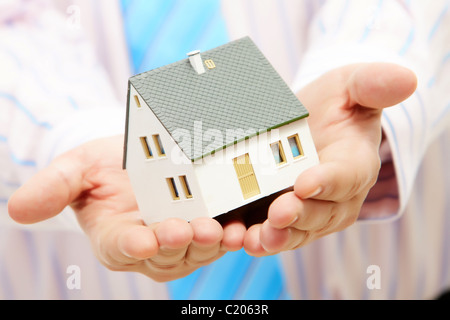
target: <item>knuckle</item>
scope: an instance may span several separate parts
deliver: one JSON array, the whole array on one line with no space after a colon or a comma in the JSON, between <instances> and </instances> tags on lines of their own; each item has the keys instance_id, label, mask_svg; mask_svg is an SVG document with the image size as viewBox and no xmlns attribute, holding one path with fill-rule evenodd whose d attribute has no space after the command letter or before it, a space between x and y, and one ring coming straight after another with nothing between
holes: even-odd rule
<instances>
[{"instance_id":1,"label":"knuckle","mask_svg":"<svg viewBox=\"0 0 450 320\"><path fill-rule=\"evenodd\" d=\"M310 242L311 242L313 238L314 232L307 231L303 231L301 237L299 237L293 246L291 246L290 250L294 250L304 246Z\"/></svg>"},{"instance_id":2,"label":"knuckle","mask_svg":"<svg viewBox=\"0 0 450 320\"><path fill-rule=\"evenodd\" d=\"M316 233L320 234L324 233L328 233L329 230L333 229L333 227L335 224L336 219L336 215L335 214L331 214L328 220L322 227L317 230L316 229Z\"/></svg>"}]
</instances>

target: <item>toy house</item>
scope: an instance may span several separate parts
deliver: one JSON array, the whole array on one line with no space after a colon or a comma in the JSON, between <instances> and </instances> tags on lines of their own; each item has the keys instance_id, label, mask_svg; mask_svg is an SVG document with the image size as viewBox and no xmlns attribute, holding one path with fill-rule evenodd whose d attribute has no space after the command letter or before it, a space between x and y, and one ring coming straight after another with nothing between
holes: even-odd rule
<instances>
[{"instance_id":1,"label":"toy house","mask_svg":"<svg viewBox=\"0 0 450 320\"><path fill-rule=\"evenodd\" d=\"M246 37L205 52L194 51L188 54L188 58L163 67L134 76L129 79L127 113L123 167L128 172L139 207L147 224L172 217L189 220L202 216L217 217L265 198L292 186L299 173L319 162L306 119L308 112L249 37Z\"/></svg>"}]
</instances>

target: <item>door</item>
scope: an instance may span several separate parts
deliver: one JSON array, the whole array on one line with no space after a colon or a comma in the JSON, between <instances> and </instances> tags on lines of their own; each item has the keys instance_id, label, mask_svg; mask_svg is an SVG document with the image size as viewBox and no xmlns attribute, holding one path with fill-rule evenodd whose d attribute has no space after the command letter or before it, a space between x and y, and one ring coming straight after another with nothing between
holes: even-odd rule
<instances>
[{"instance_id":1,"label":"door","mask_svg":"<svg viewBox=\"0 0 450 320\"><path fill-rule=\"evenodd\" d=\"M240 185L243 196L245 200L260 194L260 190L253 168L252 163L251 165L249 154L245 154L245 155L238 157L233 160L235 169Z\"/></svg>"}]
</instances>

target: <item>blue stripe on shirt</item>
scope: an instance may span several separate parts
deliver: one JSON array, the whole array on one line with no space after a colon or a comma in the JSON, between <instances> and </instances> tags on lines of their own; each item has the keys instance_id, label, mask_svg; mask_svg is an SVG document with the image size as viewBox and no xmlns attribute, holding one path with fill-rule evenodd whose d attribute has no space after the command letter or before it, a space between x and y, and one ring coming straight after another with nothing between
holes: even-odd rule
<instances>
[{"instance_id":1,"label":"blue stripe on shirt","mask_svg":"<svg viewBox=\"0 0 450 320\"><path fill-rule=\"evenodd\" d=\"M434 126L438 126L439 125L441 121L445 121L447 117L449 112L450 112L450 102L441 112L441 113L437 115L436 119L434 120L432 125Z\"/></svg>"},{"instance_id":2,"label":"blue stripe on shirt","mask_svg":"<svg viewBox=\"0 0 450 320\"><path fill-rule=\"evenodd\" d=\"M442 23L443 22L446 15L449 7L449 3L447 3L440 13L440 14L429 33L428 40L429 41L433 40L434 37Z\"/></svg>"},{"instance_id":3,"label":"blue stripe on shirt","mask_svg":"<svg viewBox=\"0 0 450 320\"><path fill-rule=\"evenodd\" d=\"M428 88L430 88L434 86L438 77L438 74L440 74L447 63L450 62L450 52L446 54L442 60L441 64L438 66L437 71L438 69L437 74L434 75L428 82Z\"/></svg>"},{"instance_id":4,"label":"blue stripe on shirt","mask_svg":"<svg viewBox=\"0 0 450 320\"><path fill-rule=\"evenodd\" d=\"M421 94L418 89L414 94L418 101L421 113L421 117L422 121L424 124L428 124L428 114L427 114L425 105ZM422 143L423 143L425 139L427 134L427 130L428 126L424 126L422 134Z\"/></svg>"},{"instance_id":5,"label":"blue stripe on shirt","mask_svg":"<svg viewBox=\"0 0 450 320\"><path fill-rule=\"evenodd\" d=\"M346 2L345 2L341 12L339 16L338 23L338 24L335 30L335 34L337 34L341 29L342 25L346 18L347 13L348 15L349 10L350 0L346 0Z\"/></svg>"},{"instance_id":6,"label":"blue stripe on shirt","mask_svg":"<svg viewBox=\"0 0 450 320\"><path fill-rule=\"evenodd\" d=\"M399 52L400 57L401 56L404 56L408 51L412 44L415 38L416 32L416 31L415 27L412 27L407 38L405 42L401 48Z\"/></svg>"},{"instance_id":7,"label":"blue stripe on shirt","mask_svg":"<svg viewBox=\"0 0 450 320\"><path fill-rule=\"evenodd\" d=\"M9 152L10 159L17 165L22 166L30 167L34 167L38 165L37 164L34 160L24 160L19 158L14 154L11 152ZM5 136L0 136L0 142L5 143L9 142L8 141L8 138Z\"/></svg>"},{"instance_id":8,"label":"blue stripe on shirt","mask_svg":"<svg viewBox=\"0 0 450 320\"><path fill-rule=\"evenodd\" d=\"M79 105L78 105L73 97L69 96L68 95L67 99L69 103L72 107L74 110L78 110L79 109Z\"/></svg>"},{"instance_id":9,"label":"blue stripe on shirt","mask_svg":"<svg viewBox=\"0 0 450 320\"><path fill-rule=\"evenodd\" d=\"M414 147L414 128L412 119L404 103L400 103L400 108L403 112L404 113L407 120L409 129L409 133L410 145L411 149ZM411 150L410 151L412 155L414 151L415 150Z\"/></svg>"},{"instance_id":10,"label":"blue stripe on shirt","mask_svg":"<svg viewBox=\"0 0 450 320\"><path fill-rule=\"evenodd\" d=\"M2 98L8 100L14 104L16 108L17 108L21 111L30 119L32 123L40 127L42 127L46 129L51 129L52 127L50 123L46 122L39 121L34 114L23 105L17 98L12 95L8 93L2 92L0 92L0 98Z\"/></svg>"},{"instance_id":11,"label":"blue stripe on shirt","mask_svg":"<svg viewBox=\"0 0 450 320\"><path fill-rule=\"evenodd\" d=\"M10 153L10 157L13 162L18 165L26 167L36 167L37 165L36 161L32 160L26 160L20 159L14 155L15 154Z\"/></svg>"},{"instance_id":12,"label":"blue stripe on shirt","mask_svg":"<svg viewBox=\"0 0 450 320\"><path fill-rule=\"evenodd\" d=\"M374 28L374 26L370 23L368 23L359 41L359 43L365 42L372 32ZM383 4L384 4L384 0L379 0L377 7L371 18L373 20L370 22L375 23L379 17L380 13L381 15Z\"/></svg>"}]
</instances>

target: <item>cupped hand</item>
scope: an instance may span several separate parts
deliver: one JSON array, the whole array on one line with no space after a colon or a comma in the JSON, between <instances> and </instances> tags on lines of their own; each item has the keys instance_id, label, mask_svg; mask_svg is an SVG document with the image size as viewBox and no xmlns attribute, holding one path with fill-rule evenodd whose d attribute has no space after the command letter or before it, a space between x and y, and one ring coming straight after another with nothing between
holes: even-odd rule
<instances>
[{"instance_id":1,"label":"cupped hand","mask_svg":"<svg viewBox=\"0 0 450 320\"><path fill-rule=\"evenodd\" d=\"M385 63L349 65L329 72L302 89L297 96L311 113L308 121L321 164L307 170L298 176L292 191L285 193L272 202L268 210L268 218L264 223L251 226L245 236L244 247L250 255L263 256L298 248L326 235L343 230L351 225L357 220L360 210L369 191L376 182L380 168L379 149L382 134L381 123L382 109L398 104L414 93L417 85L416 76L409 70L396 65Z\"/></svg>"},{"instance_id":2,"label":"cupped hand","mask_svg":"<svg viewBox=\"0 0 450 320\"><path fill-rule=\"evenodd\" d=\"M48 167L39 172L13 194L8 203L8 210L11 217L19 223L28 224L36 223L57 216L67 205L72 207L83 230L89 238L94 252L101 263L111 270L120 271L130 271L142 273L157 281L168 281L186 276L198 268L219 258L228 251L235 251L242 247L245 228L241 223L230 222L223 227L215 220L208 218L199 218L189 222L178 219L171 219L148 226L144 224L135 199L127 173L122 168L123 135L93 141L76 148L55 159Z\"/></svg>"}]
</instances>

